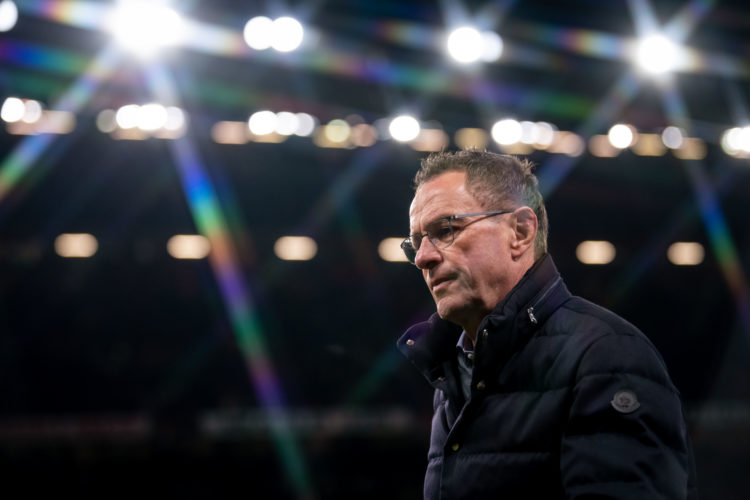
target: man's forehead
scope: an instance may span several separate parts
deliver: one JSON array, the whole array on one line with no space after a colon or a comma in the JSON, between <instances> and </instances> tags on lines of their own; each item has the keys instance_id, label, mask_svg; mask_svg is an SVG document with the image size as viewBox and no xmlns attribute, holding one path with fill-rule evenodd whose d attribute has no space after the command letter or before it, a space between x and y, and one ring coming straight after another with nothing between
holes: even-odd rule
<instances>
[{"instance_id":1,"label":"man's forehead","mask_svg":"<svg viewBox=\"0 0 750 500\"><path fill-rule=\"evenodd\" d=\"M426 182L418 188L412 201L409 213L411 224L420 223L432 218L453 214L457 210L462 210L470 206L477 206L474 198L465 187L465 172L447 172Z\"/></svg>"}]
</instances>

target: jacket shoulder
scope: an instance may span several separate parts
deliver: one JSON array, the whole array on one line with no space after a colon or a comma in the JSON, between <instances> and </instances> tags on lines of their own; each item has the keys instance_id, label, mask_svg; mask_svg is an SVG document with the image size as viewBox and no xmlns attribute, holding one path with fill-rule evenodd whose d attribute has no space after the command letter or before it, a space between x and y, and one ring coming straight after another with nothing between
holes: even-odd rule
<instances>
[{"instance_id":1,"label":"jacket shoulder","mask_svg":"<svg viewBox=\"0 0 750 500\"><path fill-rule=\"evenodd\" d=\"M548 336L564 336L562 353L577 359L577 372L578 376L627 374L643 377L674 390L664 362L657 349L644 333L631 323L610 310L579 297L574 296L567 301L549 318L545 329Z\"/></svg>"}]
</instances>

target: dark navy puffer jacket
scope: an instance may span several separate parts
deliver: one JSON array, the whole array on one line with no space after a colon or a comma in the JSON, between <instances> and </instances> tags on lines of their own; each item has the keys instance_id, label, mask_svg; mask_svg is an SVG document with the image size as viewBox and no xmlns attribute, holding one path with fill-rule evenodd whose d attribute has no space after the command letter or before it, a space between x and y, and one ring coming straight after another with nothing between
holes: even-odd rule
<instances>
[{"instance_id":1,"label":"dark navy puffer jacket","mask_svg":"<svg viewBox=\"0 0 750 500\"><path fill-rule=\"evenodd\" d=\"M481 325L475 345L471 395L467 401L462 394L457 364L457 341L462 329L435 316L409 329L398 341L398 347L435 388L433 422L423 496L430 499L559 499L675 499L696 498L692 454L679 396L655 347L637 328L611 312L569 293L549 255L543 256Z\"/></svg>"}]
</instances>

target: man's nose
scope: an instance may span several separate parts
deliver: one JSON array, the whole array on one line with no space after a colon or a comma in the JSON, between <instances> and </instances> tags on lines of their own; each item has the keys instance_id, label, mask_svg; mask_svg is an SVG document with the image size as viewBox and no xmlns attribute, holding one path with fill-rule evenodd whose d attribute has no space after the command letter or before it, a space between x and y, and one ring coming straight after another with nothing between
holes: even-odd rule
<instances>
[{"instance_id":1,"label":"man's nose","mask_svg":"<svg viewBox=\"0 0 750 500\"><path fill-rule=\"evenodd\" d=\"M433 266L439 262L441 255L438 249L432 241L425 234L422 239L422 242L415 256L415 265L420 269L427 269Z\"/></svg>"}]
</instances>

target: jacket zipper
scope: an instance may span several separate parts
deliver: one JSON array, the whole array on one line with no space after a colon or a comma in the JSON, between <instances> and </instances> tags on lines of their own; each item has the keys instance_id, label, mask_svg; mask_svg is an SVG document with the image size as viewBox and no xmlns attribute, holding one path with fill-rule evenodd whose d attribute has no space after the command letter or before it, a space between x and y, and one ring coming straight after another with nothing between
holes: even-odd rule
<instances>
[{"instance_id":1,"label":"jacket zipper","mask_svg":"<svg viewBox=\"0 0 750 500\"><path fill-rule=\"evenodd\" d=\"M527 313L530 320L533 324L537 324L538 320L534 314L534 310L546 297L551 291L562 279L559 275L548 288L542 292L541 296L535 301L533 305L526 310Z\"/></svg>"}]
</instances>

